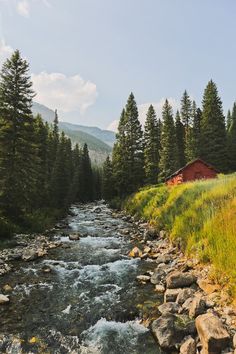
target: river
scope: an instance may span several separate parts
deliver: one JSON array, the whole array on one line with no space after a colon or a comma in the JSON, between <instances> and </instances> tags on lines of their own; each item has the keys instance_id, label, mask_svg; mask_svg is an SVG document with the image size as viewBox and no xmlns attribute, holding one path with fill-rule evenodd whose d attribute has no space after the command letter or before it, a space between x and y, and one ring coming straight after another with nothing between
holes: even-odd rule
<instances>
[{"instance_id":1,"label":"river","mask_svg":"<svg viewBox=\"0 0 236 354\"><path fill-rule=\"evenodd\" d=\"M72 215L67 217L68 227L63 230L57 230L54 237L62 241L64 246L51 251L47 256L32 262L17 261L14 271L0 278L0 286L10 284L13 290L10 296L10 303L0 307L1 326L0 333L4 334L5 344L0 339L0 348L10 354L27 353L42 353L46 354L69 353L126 354L136 353L148 354L161 353L149 330L139 323L140 305L147 304L151 301L159 301L151 287L138 285L136 276L143 273L152 267L150 263L136 259L129 258L127 254L134 245L130 236L123 234L124 229L132 229L132 225L120 217L116 217L104 203L76 205L71 207ZM83 236L77 241L70 241L67 235L78 231ZM50 272L46 273L41 270L49 267ZM20 338L22 342L16 341L12 338ZM93 211L99 205L98 212Z\"/></svg>"}]
</instances>

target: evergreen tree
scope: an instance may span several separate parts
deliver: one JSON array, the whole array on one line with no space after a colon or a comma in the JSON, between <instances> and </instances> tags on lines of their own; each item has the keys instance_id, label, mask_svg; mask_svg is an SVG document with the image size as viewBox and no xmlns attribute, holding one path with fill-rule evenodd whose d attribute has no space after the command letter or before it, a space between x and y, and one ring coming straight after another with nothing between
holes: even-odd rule
<instances>
[{"instance_id":1,"label":"evergreen tree","mask_svg":"<svg viewBox=\"0 0 236 354\"><path fill-rule=\"evenodd\" d=\"M58 144L57 154L56 152L56 158L52 173L51 184L51 203L52 207L59 209L66 209L67 205L67 202L69 194L69 186L71 179L71 171L68 170L67 162L69 153L68 149L69 147L67 139L63 131ZM70 166L70 160L69 163Z\"/></svg>"},{"instance_id":2,"label":"evergreen tree","mask_svg":"<svg viewBox=\"0 0 236 354\"><path fill-rule=\"evenodd\" d=\"M236 170L236 101L233 106L231 117L231 123L229 127L228 134L228 148L229 166L229 170L235 172Z\"/></svg>"},{"instance_id":3,"label":"evergreen tree","mask_svg":"<svg viewBox=\"0 0 236 354\"><path fill-rule=\"evenodd\" d=\"M116 141L113 148L112 161L113 166L114 186L117 196L123 196L128 193L127 185L128 175L128 162L127 157L128 153L127 136L127 117L123 108L119 122L118 128L118 132L116 135Z\"/></svg>"},{"instance_id":4,"label":"evergreen tree","mask_svg":"<svg viewBox=\"0 0 236 354\"><path fill-rule=\"evenodd\" d=\"M231 125L232 119L230 110L228 110L227 114L226 123L227 133L229 130Z\"/></svg>"},{"instance_id":5,"label":"evergreen tree","mask_svg":"<svg viewBox=\"0 0 236 354\"><path fill-rule=\"evenodd\" d=\"M222 103L217 90L216 84L212 80L208 82L208 83L204 92L203 101L203 107L201 125L201 157L207 162L212 164L216 168L222 171L226 171L227 167L226 140L226 132L224 115L223 114Z\"/></svg>"},{"instance_id":6,"label":"evergreen tree","mask_svg":"<svg viewBox=\"0 0 236 354\"><path fill-rule=\"evenodd\" d=\"M40 208L44 206L48 202L49 198L48 191L50 176L49 172L48 149L48 145L49 129L48 124L44 124L41 116L37 115L35 118L35 135L34 139L36 146L36 153L35 162L37 170L37 176L35 188L34 207Z\"/></svg>"},{"instance_id":7,"label":"evergreen tree","mask_svg":"<svg viewBox=\"0 0 236 354\"><path fill-rule=\"evenodd\" d=\"M163 107L162 115L163 119L163 123L161 141L161 156L160 163L161 173L162 179L165 179L175 171L177 167L177 147L176 140L175 127L173 117L172 108L169 103L167 98Z\"/></svg>"},{"instance_id":8,"label":"evergreen tree","mask_svg":"<svg viewBox=\"0 0 236 354\"><path fill-rule=\"evenodd\" d=\"M145 179L146 184L153 184L157 183L158 179L159 167L160 142L159 123L157 120L155 111L153 106L151 104L148 110L145 124L144 141L144 159Z\"/></svg>"},{"instance_id":9,"label":"evergreen tree","mask_svg":"<svg viewBox=\"0 0 236 354\"><path fill-rule=\"evenodd\" d=\"M181 168L182 167L186 164L185 155L185 132L183 123L181 121L179 112L178 109L176 113L175 126L176 136L177 154L177 168Z\"/></svg>"},{"instance_id":10,"label":"evergreen tree","mask_svg":"<svg viewBox=\"0 0 236 354\"><path fill-rule=\"evenodd\" d=\"M127 144L127 156L126 156L128 164L127 192L131 193L137 190L141 186L143 185L144 177L144 166L143 143L143 134L142 130L141 125L138 118L138 110L133 93L131 93L128 99L126 106L125 112L127 128L126 138Z\"/></svg>"},{"instance_id":11,"label":"evergreen tree","mask_svg":"<svg viewBox=\"0 0 236 354\"><path fill-rule=\"evenodd\" d=\"M3 65L0 77L0 172L1 176L0 183L0 206L4 213L13 217L19 216L25 211L31 209L31 199L35 184L35 147L32 138L34 135L34 122L31 110L33 94L32 85L28 72L29 68L28 63L22 59L17 49L12 55Z\"/></svg>"},{"instance_id":12,"label":"evergreen tree","mask_svg":"<svg viewBox=\"0 0 236 354\"><path fill-rule=\"evenodd\" d=\"M81 170L81 186L79 196L81 201L84 202L88 202L93 200L93 176L90 158L88 149L87 144L84 144L83 151L82 150Z\"/></svg>"},{"instance_id":13,"label":"evergreen tree","mask_svg":"<svg viewBox=\"0 0 236 354\"><path fill-rule=\"evenodd\" d=\"M192 138L192 148L193 158L199 158L201 154L201 121L202 113L200 108L196 108L198 109L194 109L193 118ZM194 106L194 101L193 103L193 108Z\"/></svg>"},{"instance_id":14,"label":"evergreen tree","mask_svg":"<svg viewBox=\"0 0 236 354\"><path fill-rule=\"evenodd\" d=\"M107 156L106 160L103 165L103 184L102 182L103 187L102 188L103 192L103 196L105 199L106 200L111 200L114 195L113 176L112 164L109 156Z\"/></svg>"},{"instance_id":15,"label":"evergreen tree","mask_svg":"<svg viewBox=\"0 0 236 354\"><path fill-rule=\"evenodd\" d=\"M192 158L192 140L191 142L192 137L191 132L193 120L192 117L192 103L188 94L186 90L185 89L183 96L181 100L181 120L183 124L184 128L185 140L185 158L186 162L189 162Z\"/></svg>"}]
</instances>

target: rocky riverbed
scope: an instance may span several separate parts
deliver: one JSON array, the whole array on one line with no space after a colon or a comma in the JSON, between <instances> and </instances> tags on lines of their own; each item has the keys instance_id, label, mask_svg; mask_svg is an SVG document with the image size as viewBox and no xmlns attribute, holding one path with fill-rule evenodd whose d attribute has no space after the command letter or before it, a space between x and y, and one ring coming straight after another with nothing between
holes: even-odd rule
<instances>
[{"instance_id":1,"label":"rocky riverbed","mask_svg":"<svg viewBox=\"0 0 236 354\"><path fill-rule=\"evenodd\" d=\"M195 260L186 260L180 250L169 242L164 231L159 234L146 223L138 222L131 217L111 210L102 202L97 204L77 205L72 206L69 216L44 235L17 235L10 247L0 251L0 352L9 354L26 353L73 353L119 354L140 353L154 354L167 352L187 354L200 353L236 353L236 314L233 308L228 304L229 300L218 288L208 280L208 267L203 267Z\"/></svg>"},{"instance_id":2,"label":"rocky riverbed","mask_svg":"<svg viewBox=\"0 0 236 354\"><path fill-rule=\"evenodd\" d=\"M161 348L168 351L172 349L182 354L194 354L198 353L205 354L218 354L223 353L232 354L236 354L236 310L231 304L231 300L226 293L210 280L210 266L202 265L195 259L187 259L177 247L171 244L165 231L161 231L158 235L147 223L137 222L140 231L143 235L139 241L142 243L142 247L135 247L130 251L130 256L134 258L139 257L146 260L153 260L155 264L155 269L146 273L140 274L137 278L143 288L148 284L153 284L153 291L162 294L162 303L158 307L155 316L144 319L146 325L149 325L153 334Z\"/></svg>"}]
</instances>

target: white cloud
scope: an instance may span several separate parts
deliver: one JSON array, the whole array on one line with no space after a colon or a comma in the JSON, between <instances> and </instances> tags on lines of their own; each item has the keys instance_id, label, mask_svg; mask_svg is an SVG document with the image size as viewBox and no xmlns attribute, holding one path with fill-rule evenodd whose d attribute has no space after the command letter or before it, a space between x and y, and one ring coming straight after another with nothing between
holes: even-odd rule
<instances>
[{"instance_id":1,"label":"white cloud","mask_svg":"<svg viewBox=\"0 0 236 354\"><path fill-rule=\"evenodd\" d=\"M17 6L17 10L20 15L25 17L29 17L30 11L30 5L29 0L20 0L22 1L18 1Z\"/></svg>"},{"instance_id":2,"label":"white cloud","mask_svg":"<svg viewBox=\"0 0 236 354\"><path fill-rule=\"evenodd\" d=\"M31 16L30 15L31 5L36 2L39 2L49 8L51 8L52 7L50 1L48 0L17 0L16 5L17 12L22 16L27 17Z\"/></svg>"},{"instance_id":3,"label":"white cloud","mask_svg":"<svg viewBox=\"0 0 236 354\"><path fill-rule=\"evenodd\" d=\"M138 105L139 117L139 119L142 125L144 126L146 118L147 111L150 105L152 104L156 112L158 120L162 115L162 109L165 102L165 98L163 98L158 101L159 102L146 103ZM179 102L175 99L170 97L168 100L173 109L174 113L178 108L179 110ZM111 122L107 128L108 130L117 131L119 120L115 120Z\"/></svg>"},{"instance_id":4,"label":"white cloud","mask_svg":"<svg viewBox=\"0 0 236 354\"><path fill-rule=\"evenodd\" d=\"M2 65L8 57L12 54L13 50L14 49L10 46L6 44L4 39L1 39L0 42L0 66L2 66Z\"/></svg>"},{"instance_id":5,"label":"white cloud","mask_svg":"<svg viewBox=\"0 0 236 354\"><path fill-rule=\"evenodd\" d=\"M165 102L166 98L162 98L157 102L150 103L146 103L138 105L139 115L139 119L142 124L143 125L144 125L146 118L147 111L150 105L152 104L156 112L157 117L158 119L162 117L162 109ZM174 113L178 108L179 110L179 103L176 99L169 97L171 98L167 98L169 102L169 103L172 107Z\"/></svg>"},{"instance_id":6,"label":"white cloud","mask_svg":"<svg viewBox=\"0 0 236 354\"><path fill-rule=\"evenodd\" d=\"M119 120L115 120L113 121L108 125L106 129L109 130L116 132L118 128Z\"/></svg>"},{"instance_id":7,"label":"white cloud","mask_svg":"<svg viewBox=\"0 0 236 354\"><path fill-rule=\"evenodd\" d=\"M95 84L89 81L86 81L79 76L81 75L67 76L61 73L52 73L42 72L39 74L32 74L33 87L37 94L36 101L49 107L53 109L57 108L60 111L65 112L69 112L79 110L82 115L86 111L88 107L94 104L97 96L97 89Z\"/></svg>"}]
</instances>

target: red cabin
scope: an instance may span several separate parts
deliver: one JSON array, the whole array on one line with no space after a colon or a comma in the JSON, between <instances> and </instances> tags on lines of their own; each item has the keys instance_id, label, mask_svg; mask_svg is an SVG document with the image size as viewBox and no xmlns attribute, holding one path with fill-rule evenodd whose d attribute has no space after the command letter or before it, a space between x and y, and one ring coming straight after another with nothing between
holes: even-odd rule
<instances>
[{"instance_id":1,"label":"red cabin","mask_svg":"<svg viewBox=\"0 0 236 354\"><path fill-rule=\"evenodd\" d=\"M202 160L198 158L192 161L174 173L166 179L166 184L172 186L170 185L175 185L190 181L198 180L203 179L207 179L216 178L219 171L218 171L212 166Z\"/></svg>"}]
</instances>

